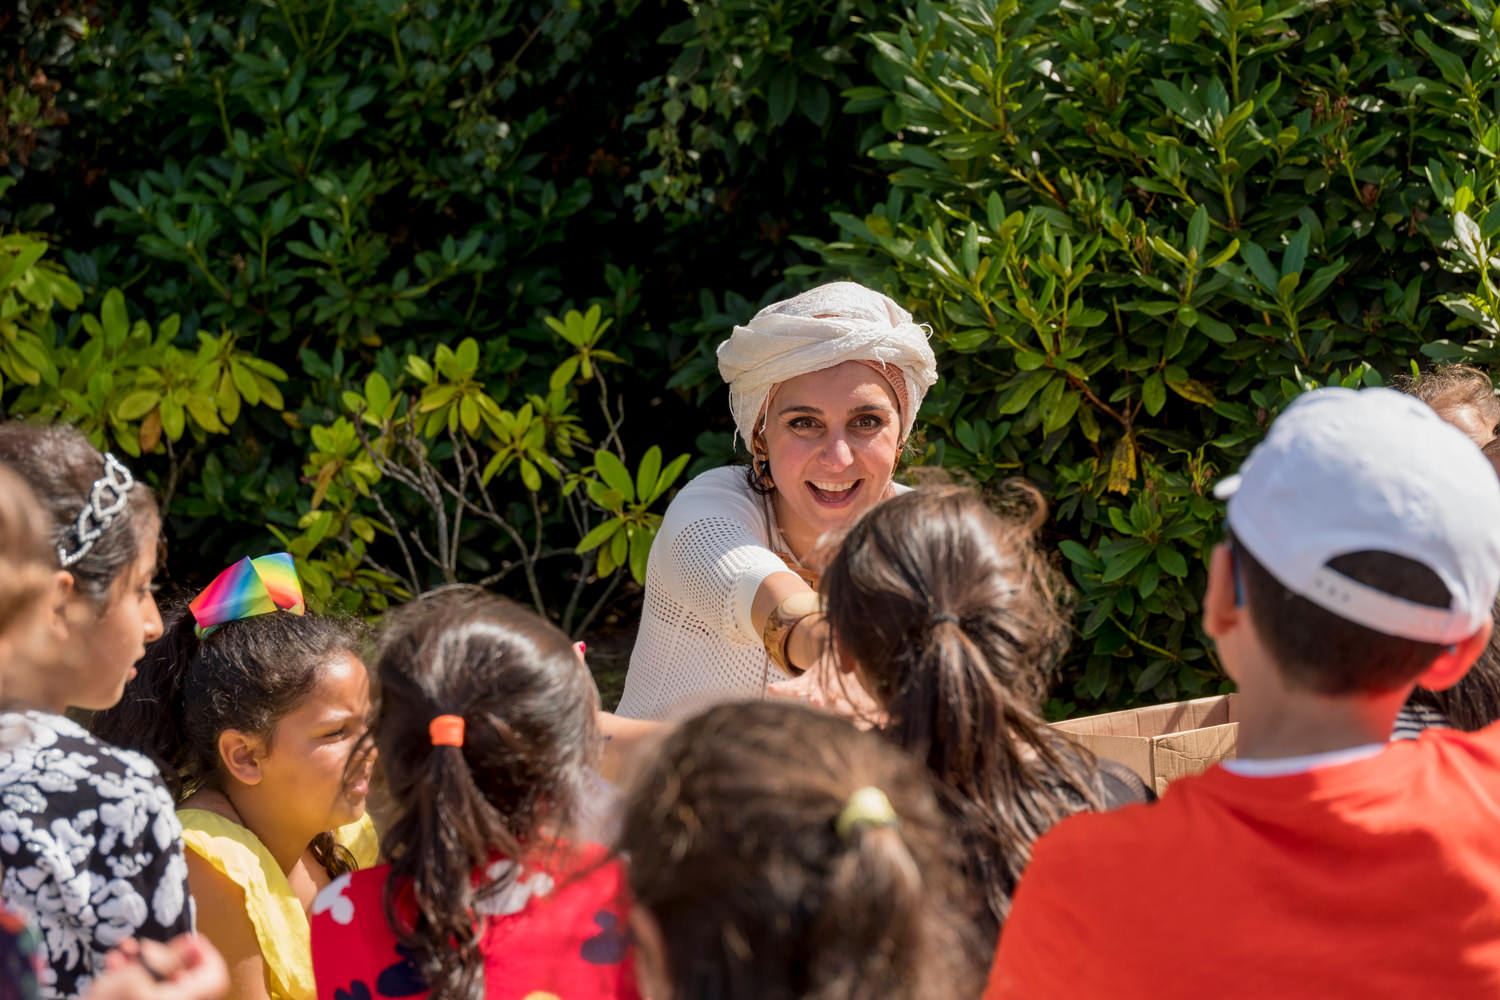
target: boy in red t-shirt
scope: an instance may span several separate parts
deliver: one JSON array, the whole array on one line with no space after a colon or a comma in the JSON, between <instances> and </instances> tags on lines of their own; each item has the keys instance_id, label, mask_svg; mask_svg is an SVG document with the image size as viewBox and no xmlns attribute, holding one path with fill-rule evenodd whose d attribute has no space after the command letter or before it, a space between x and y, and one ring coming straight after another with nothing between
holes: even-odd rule
<instances>
[{"instance_id":1,"label":"boy in red t-shirt","mask_svg":"<svg viewBox=\"0 0 1500 1000\"><path fill-rule=\"evenodd\" d=\"M1435 690L1456 683L1485 646L1500 578L1500 483L1479 449L1420 402L1386 390L1321 389L1300 397L1279 418L1240 472L1216 490L1229 499L1227 539L1213 552L1203 622L1239 692L1239 758L1171 786L1158 804L1067 819L1038 842L1002 934L986 997L1500 997L1500 725L1473 734L1428 730L1419 740L1386 744L1396 713L1416 683Z\"/></svg>"}]
</instances>

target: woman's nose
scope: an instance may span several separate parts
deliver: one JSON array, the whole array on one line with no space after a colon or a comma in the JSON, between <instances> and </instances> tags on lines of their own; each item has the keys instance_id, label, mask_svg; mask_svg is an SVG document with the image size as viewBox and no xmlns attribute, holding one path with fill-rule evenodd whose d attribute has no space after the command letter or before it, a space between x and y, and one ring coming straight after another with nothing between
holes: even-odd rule
<instances>
[{"instance_id":1,"label":"woman's nose","mask_svg":"<svg viewBox=\"0 0 1500 1000\"><path fill-rule=\"evenodd\" d=\"M841 468L845 468L853 463L853 457L852 450L846 438L841 435L836 435L830 440L824 453L828 464Z\"/></svg>"}]
</instances>

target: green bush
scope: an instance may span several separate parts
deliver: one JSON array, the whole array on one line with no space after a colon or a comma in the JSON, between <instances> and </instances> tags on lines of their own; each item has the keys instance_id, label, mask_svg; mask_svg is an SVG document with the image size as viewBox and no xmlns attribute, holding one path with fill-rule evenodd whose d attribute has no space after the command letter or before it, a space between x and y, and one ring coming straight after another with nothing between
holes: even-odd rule
<instances>
[{"instance_id":1,"label":"green bush","mask_svg":"<svg viewBox=\"0 0 1500 1000\"><path fill-rule=\"evenodd\" d=\"M572 586L558 613L561 627L571 632L587 629L627 574L640 585L661 517L652 510L679 477L690 457L684 453L663 468L660 448L648 447L634 474L626 468L619 433L625 414L612 410L604 366L623 360L598 344L611 323L596 305L583 315L575 311L548 323L573 352L555 370L546 396L531 395L516 409L503 409L481 379L481 346L469 337L452 349L440 343L431 357L409 354L398 372L372 371L361 387L341 394L346 415L310 429L314 449L303 471L315 487L309 511L299 520L300 536L278 535L302 564L306 583L319 599L382 611L392 598L419 594L434 577L447 585L464 579L485 586L503 585L515 570L539 614L554 607L544 592L542 571L560 556L571 565ZM574 407L574 384L594 390L607 423L596 450ZM594 581L604 581L603 592L584 597Z\"/></svg>"},{"instance_id":2,"label":"green bush","mask_svg":"<svg viewBox=\"0 0 1500 1000\"><path fill-rule=\"evenodd\" d=\"M1500 229L1496 153L1500 148L1500 60L1495 9L1481 0L1442 4L1360 0L1328 3L1282 0L1081 0L1064 4L1008 0L904 3L899 28L867 36L872 83L846 90L846 113L879 115L887 134L869 153L889 179L888 194L864 214L838 214L839 240L806 240L833 270L884 288L933 324L944 376L923 413L929 459L981 484L1018 473L1041 483L1054 502L1056 538L1081 594L1079 634L1068 669L1073 695L1050 709L1204 694L1226 684L1196 621L1209 549L1221 528L1211 484L1234 468L1286 400L1318 384L1373 385L1426 359L1500 360L1492 243Z\"/></svg>"},{"instance_id":3,"label":"green bush","mask_svg":"<svg viewBox=\"0 0 1500 1000\"><path fill-rule=\"evenodd\" d=\"M1219 530L1211 483L1237 464L1286 400L1318 383L1375 384L1424 360L1500 361L1500 49L1489 3L1404 0L949 0L740 0L682 5L664 0L353 0L244 5L129 0L21 15L0 50L17 68L0 89L0 407L80 421L98 442L125 450L168 497L176 579L192 585L219 562L275 543L266 526L298 554L319 598L366 610L449 579L488 580L579 631L632 588L669 486L729 455L729 423L712 347L760 303L820 278L849 276L885 289L933 325L944 374L922 417L925 458L983 486L1016 473L1036 479L1054 500L1055 538L1081 592L1080 636L1067 668L1072 693L1051 710L1205 693L1223 682L1196 621L1207 550Z\"/></svg>"},{"instance_id":4,"label":"green bush","mask_svg":"<svg viewBox=\"0 0 1500 1000\"><path fill-rule=\"evenodd\" d=\"M84 2L67 18L29 10L0 42L0 54L48 71L41 84L5 90L39 154L8 169L17 186L0 206L0 223L48 233L61 247L72 296L47 330L0 353L0 373L11 383L48 357L49 373L98 338L68 307L143 317L149 336L108 347L108 386L39 383L52 402L6 392L7 413L65 415L133 454L171 500L174 575L191 586L211 567L196 552L227 559L275 544L265 525L297 551L323 598L375 611L393 597L457 578L490 580L579 628L642 562L662 498L641 470L690 448L726 454L728 416L697 420L698 407L719 388L706 343L777 288L782 267L809 259L786 235L821 215L833 182L819 166L757 182L758 165L838 133L833 91L851 81L828 68L821 101L804 85L803 113L745 130L741 122L764 112L769 73L782 100L791 66L852 67L838 46L820 56L848 4L782 14L760 0L736 0L750 14L706 34L711 66L768 38L779 39L761 74L747 72L741 99L694 114L697 132L674 139L673 164L719 155L726 134L736 145L687 191L648 183L684 26L701 23L690 9L635 0L504 0L498 3L292 0L274 5L126 2L108 11ZM487 521L405 487L401 473L458 476L462 449L480 453L478 502L499 512ZM633 470L633 492L603 474L613 459ZM394 411L358 404L383 380ZM469 355L475 364L456 377L436 362ZM572 342L578 318L595 317L587 346ZM379 476L350 478L349 468L378 458ZM630 375L606 380L591 357ZM433 403L450 387L468 402ZM455 418L445 429L426 418L440 411Z\"/></svg>"}]
</instances>

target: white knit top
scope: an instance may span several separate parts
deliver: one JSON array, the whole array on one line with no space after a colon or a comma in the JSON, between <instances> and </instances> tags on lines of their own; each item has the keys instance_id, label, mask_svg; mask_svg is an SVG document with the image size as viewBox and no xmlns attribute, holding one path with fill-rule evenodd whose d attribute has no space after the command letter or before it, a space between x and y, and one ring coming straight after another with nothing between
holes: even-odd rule
<instances>
[{"instance_id":1,"label":"white knit top","mask_svg":"<svg viewBox=\"0 0 1500 1000\"><path fill-rule=\"evenodd\" d=\"M788 677L769 660L750 617L753 599L762 582L773 573L788 571L788 564L772 551L772 505L749 488L744 467L721 467L701 474L685 485L669 506L649 554L642 617L617 715L640 719L673 720L726 700L760 697L768 684Z\"/></svg>"},{"instance_id":2,"label":"white knit top","mask_svg":"<svg viewBox=\"0 0 1500 1000\"><path fill-rule=\"evenodd\" d=\"M672 721L725 701L761 698L769 684L790 678L770 661L750 616L756 591L769 575L792 570L772 548L788 551L777 527L769 498L756 495L749 487L744 466L711 469L688 482L669 506L649 555L642 617L617 714L629 718ZM893 484L893 494L910 488Z\"/></svg>"}]
</instances>

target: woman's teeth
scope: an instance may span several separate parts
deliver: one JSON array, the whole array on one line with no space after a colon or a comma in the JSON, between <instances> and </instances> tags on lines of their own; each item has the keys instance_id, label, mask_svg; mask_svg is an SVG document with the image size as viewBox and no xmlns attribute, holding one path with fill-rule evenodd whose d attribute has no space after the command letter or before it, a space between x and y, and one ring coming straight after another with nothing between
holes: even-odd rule
<instances>
[{"instance_id":1,"label":"woman's teeth","mask_svg":"<svg viewBox=\"0 0 1500 1000\"><path fill-rule=\"evenodd\" d=\"M837 504L848 501L852 498L854 490L861 485L862 480L857 480L850 482L830 482L808 481L809 486L815 498L822 503Z\"/></svg>"}]
</instances>

